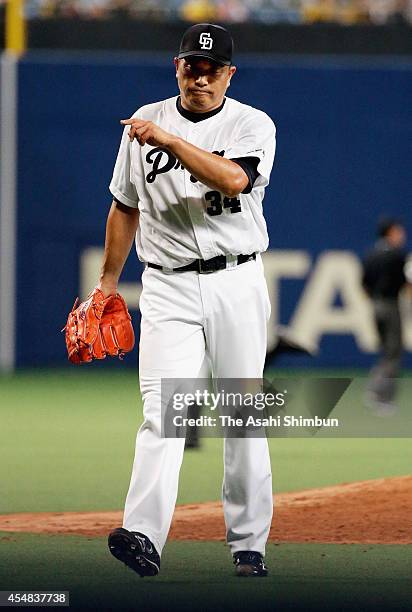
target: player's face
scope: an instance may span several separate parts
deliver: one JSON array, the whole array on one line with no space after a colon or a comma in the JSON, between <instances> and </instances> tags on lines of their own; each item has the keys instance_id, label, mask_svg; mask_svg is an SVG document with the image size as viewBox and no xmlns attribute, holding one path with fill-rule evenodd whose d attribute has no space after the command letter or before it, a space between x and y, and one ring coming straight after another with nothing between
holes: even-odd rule
<instances>
[{"instance_id":1,"label":"player's face","mask_svg":"<svg viewBox=\"0 0 412 612\"><path fill-rule=\"evenodd\" d=\"M237 68L233 66L222 66L215 63L204 58L191 57L186 59L175 59L176 73L182 104L185 109L194 112L207 112L220 106L223 100L226 91L230 84L231 79Z\"/></svg>"},{"instance_id":2,"label":"player's face","mask_svg":"<svg viewBox=\"0 0 412 612\"><path fill-rule=\"evenodd\" d=\"M389 231L388 236L390 242L394 247L399 248L403 247L406 242L406 232L405 228L401 225L396 224L391 227Z\"/></svg>"}]
</instances>

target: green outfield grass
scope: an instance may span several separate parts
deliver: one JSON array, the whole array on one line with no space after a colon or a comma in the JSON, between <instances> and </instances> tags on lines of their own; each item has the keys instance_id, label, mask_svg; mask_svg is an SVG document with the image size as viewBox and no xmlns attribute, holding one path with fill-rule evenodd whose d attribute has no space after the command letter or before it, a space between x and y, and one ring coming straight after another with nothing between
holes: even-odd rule
<instances>
[{"instance_id":1,"label":"green outfield grass","mask_svg":"<svg viewBox=\"0 0 412 612\"><path fill-rule=\"evenodd\" d=\"M143 580L110 556L104 538L0 533L0 590L69 590L73 610L126 611L222 610L229 611L351 611L385 612L410 610L412 562L409 546L380 546L300 544L269 544L267 551L267 561L271 571L269 578L244 580L235 577L228 548L217 542L168 542L162 557L162 572L157 578ZM107 371L98 367L55 371L23 372L11 377L0 377L0 483L0 513L30 511L60 511L122 509L128 485L136 431L143 416L136 373L123 370ZM362 439L295 438L269 440L271 452L275 491L295 490L357 480L408 474L412 464L412 440L403 438ZM178 504L219 499L222 474L222 440L204 439L201 450L186 452L181 477ZM355 413L360 408L363 385L361 380L339 404L340 410ZM412 381L408 377L403 388L401 402L408 402L412 392ZM315 376L344 375L336 372L314 372Z\"/></svg>"},{"instance_id":2,"label":"green outfield grass","mask_svg":"<svg viewBox=\"0 0 412 612\"><path fill-rule=\"evenodd\" d=\"M0 564L0 590L22 589L29 590L70 590L71 610L135 610L139 611L210 610L280 610L354 610L395 611L408 610L412 596L410 552L405 546L313 545L268 545L267 562L271 570L268 578L246 580L235 577L228 549L221 543L171 542L166 546L162 560L162 571L156 578L142 579L110 556L104 538L90 539L72 536L0 535L0 550L7 549L7 563Z\"/></svg>"},{"instance_id":3,"label":"green outfield grass","mask_svg":"<svg viewBox=\"0 0 412 612\"><path fill-rule=\"evenodd\" d=\"M122 509L127 489L133 456L136 431L142 419L142 410L136 373L122 370L110 371L83 368L64 371L43 371L22 373L11 377L0 377L0 446L1 450L0 477L3 493L0 498L0 512ZM296 490L350 481L411 473L412 445L408 438L350 438L346 439L296 438L292 439L270 439L270 445L275 491ZM209 439L202 440L202 450L186 452L181 475L178 503L188 503L219 499L222 475L222 439ZM408 379L407 395L412 396L412 380ZM359 398L350 397L351 410Z\"/></svg>"}]
</instances>

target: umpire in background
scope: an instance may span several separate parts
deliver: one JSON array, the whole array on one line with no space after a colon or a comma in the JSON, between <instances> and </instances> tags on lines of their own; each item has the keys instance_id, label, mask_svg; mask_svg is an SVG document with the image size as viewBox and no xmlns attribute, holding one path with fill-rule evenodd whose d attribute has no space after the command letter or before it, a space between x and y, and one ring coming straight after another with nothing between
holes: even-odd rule
<instances>
[{"instance_id":1,"label":"umpire in background","mask_svg":"<svg viewBox=\"0 0 412 612\"><path fill-rule=\"evenodd\" d=\"M365 290L372 301L374 314L382 355L377 364L371 371L367 389L367 400L378 412L389 413L395 409L393 402L396 390L396 378L399 372L403 348L401 322L398 298L401 290L408 282L405 273L407 254L404 248L406 241L406 230L402 223L396 219L386 218L379 221L377 230L378 239L375 245L367 254L363 263L363 274L362 283Z\"/></svg>"}]
</instances>

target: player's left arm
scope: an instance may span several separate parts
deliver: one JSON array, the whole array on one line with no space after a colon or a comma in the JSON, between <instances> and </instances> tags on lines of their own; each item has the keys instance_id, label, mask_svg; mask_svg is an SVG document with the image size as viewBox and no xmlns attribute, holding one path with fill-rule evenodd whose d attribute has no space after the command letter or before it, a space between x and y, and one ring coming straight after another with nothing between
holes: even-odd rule
<instances>
[{"instance_id":1,"label":"player's left arm","mask_svg":"<svg viewBox=\"0 0 412 612\"><path fill-rule=\"evenodd\" d=\"M141 146L147 143L152 146L164 147L173 154L190 173L198 180L209 187L219 191L229 197L236 197L249 186L249 178L241 166L235 162L204 150L175 135L169 133L150 121L133 118L120 121L124 125L130 125L129 137L132 141L135 137Z\"/></svg>"}]
</instances>

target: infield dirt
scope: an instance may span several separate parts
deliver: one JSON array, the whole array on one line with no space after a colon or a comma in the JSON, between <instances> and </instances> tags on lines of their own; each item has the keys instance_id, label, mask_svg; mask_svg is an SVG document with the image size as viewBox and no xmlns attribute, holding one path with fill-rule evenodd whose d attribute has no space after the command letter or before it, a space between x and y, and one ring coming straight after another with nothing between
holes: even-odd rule
<instances>
[{"instance_id":1,"label":"infield dirt","mask_svg":"<svg viewBox=\"0 0 412 612\"><path fill-rule=\"evenodd\" d=\"M410 510L412 501L412 475L350 483L316 489L305 490L293 493L280 493L275 496L275 509L269 541L290 542L396 544L412 544L412 515ZM63 512L21 513L0 515L0 531L63 534L76 534L96 537L105 535L112 529L122 524L122 511L106 511L102 512ZM222 506L220 502L203 503L177 506L169 537L176 540L192 540L225 541L225 533Z\"/></svg>"}]
</instances>

